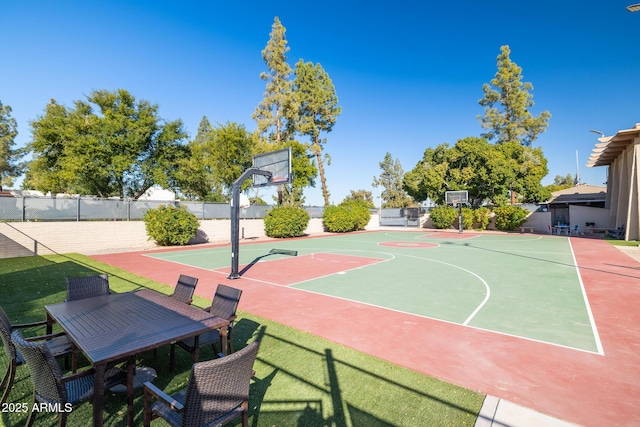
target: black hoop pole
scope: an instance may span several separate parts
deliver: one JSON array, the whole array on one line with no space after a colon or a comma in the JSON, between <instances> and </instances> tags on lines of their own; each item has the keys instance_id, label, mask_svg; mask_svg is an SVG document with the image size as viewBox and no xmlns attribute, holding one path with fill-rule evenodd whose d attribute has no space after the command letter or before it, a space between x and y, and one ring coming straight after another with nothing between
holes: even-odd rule
<instances>
[{"instance_id":1,"label":"black hoop pole","mask_svg":"<svg viewBox=\"0 0 640 427\"><path fill-rule=\"evenodd\" d=\"M463 233L462 210L462 203L458 203L459 213L459 233Z\"/></svg>"},{"instance_id":2,"label":"black hoop pole","mask_svg":"<svg viewBox=\"0 0 640 427\"><path fill-rule=\"evenodd\" d=\"M242 183L251 176L255 174L266 176L269 178L273 175L269 172L253 167L246 170L232 185L231 227L231 272L227 279L237 279L240 277L239 272L239 241L240 197Z\"/></svg>"}]
</instances>

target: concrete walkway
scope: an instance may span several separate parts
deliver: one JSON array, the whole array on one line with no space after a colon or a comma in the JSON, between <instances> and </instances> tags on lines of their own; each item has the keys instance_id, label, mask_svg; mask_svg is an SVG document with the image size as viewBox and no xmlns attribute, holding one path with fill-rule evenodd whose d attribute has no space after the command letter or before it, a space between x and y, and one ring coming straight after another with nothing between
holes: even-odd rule
<instances>
[{"instance_id":1,"label":"concrete walkway","mask_svg":"<svg viewBox=\"0 0 640 427\"><path fill-rule=\"evenodd\" d=\"M549 416L533 410L493 396L487 395L477 419L474 427L576 427L578 425Z\"/></svg>"}]
</instances>

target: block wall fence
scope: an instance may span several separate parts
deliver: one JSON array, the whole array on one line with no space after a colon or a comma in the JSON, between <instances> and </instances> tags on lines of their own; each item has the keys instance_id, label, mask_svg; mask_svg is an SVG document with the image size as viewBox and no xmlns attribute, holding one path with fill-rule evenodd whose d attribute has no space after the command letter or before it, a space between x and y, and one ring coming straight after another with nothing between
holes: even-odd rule
<instances>
[{"instance_id":1,"label":"block wall fence","mask_svg":"<svg viewBox=\"0 0 640 427\"><path fill-rule=\"evenodd\" d=\"M148 239L143 221L61 221L57 222L0 222L0 258L7 258L23 256L71 253L92 254L147 250L159 248L154 242ZM195 244L208 242L223 244L230 243L230 220L201 220L198 234L190 243ZM240 221L241 239L265 239L263 219L245 219ZM316 235L324 232L321 218L311 218L305 234ZM367 229L374 229L378 227L378 216L373 214Z\"/></svg>"}]
</instances>

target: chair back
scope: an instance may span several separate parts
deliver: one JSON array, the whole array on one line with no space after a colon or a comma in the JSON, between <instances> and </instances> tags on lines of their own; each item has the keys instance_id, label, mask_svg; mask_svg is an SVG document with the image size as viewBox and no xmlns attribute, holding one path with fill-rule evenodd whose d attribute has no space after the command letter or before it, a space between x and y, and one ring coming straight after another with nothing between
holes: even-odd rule
<instances>
[{"instance_id":1,"label":"chair back","mask_svg":"<svg viewBox=\"0 0 640 427\"><path fill-rule=\"evenodd\" d=\"M20 330L14 330L11 336L12 341L17 349L22 353L30 373L30 377L32 382L36 399L41 402L65 404L68 400L67 391L64 385L61 381L62 373L57 362L44 341L34 342L29 342L25 340Z\"/></svg>"},{"instance_id":2,"label":"chair back","mask_svg":"<svg viewBox=\"0 0 640 427\"><path fill-rule=\"evenodd\" d=\"M242 290L221 284L219 284L213 298L211 307L209 311L212 314L222 318L228 319L235 316L236 312L242 292Z\"/></svg>"},{"instance_id":3,"label":"chair back","mask_svg":"<svg viewBox=\"0 0 640 427\"><path fill-rule=\"evenodd\" d=\"M0 306L0 337L2 340L5 351L9 358L10 362L15 362L17 359L17 354L16 349L11 339L12 327L11 323L5 311Z\"/></svg>"},{"instance_id":4,"label":"chair back","mask_svg":"<svg viewBox=\"0 0 640 427\"><path fill-rule=\"evenodd\" d=\"M106 274L85 277L71 278L66 278L67 296L67 301L69 301L110 294L108 275Z\"/></svg>"},{"instance_id":5,"label":"chair back","mask_svg":"<svg viewBox=\"0 0 640 427\"><path fill-rule=\"evenodd\" d=\"M251 377L253 376L253 366L259 349L260 341L256 340L244 348L230 355L217 359L195 363L192 367L189 382L187 386L182 423L183 427L193 427L205 425L236 410L241 410L240 405L248 400Z\"/></svg>"},{"instance_id":6,"label":"chair back","mask_svg":"<svg viewBox=\"0 0 640 427\"><path fill-rule=\"evenodd\" d=\"M171 297L179 301L187 304L191 304L196 286L198 282L198 278L193 277L186 275L181 274L176 285L173 293Z\"/></svg>"}]
</instances>

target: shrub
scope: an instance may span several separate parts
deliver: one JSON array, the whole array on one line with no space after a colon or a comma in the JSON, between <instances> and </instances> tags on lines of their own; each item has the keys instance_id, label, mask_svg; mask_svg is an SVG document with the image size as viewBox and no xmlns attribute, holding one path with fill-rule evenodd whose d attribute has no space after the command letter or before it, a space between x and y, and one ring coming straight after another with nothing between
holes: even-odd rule
<instances>
[{"instance_id":1,"label":"shrub","mask_svg":"<svg viewBox=\"0 0 640 427\"><path fill-rule=\"evenodd\" d=\"M494 209L496 220L496 229L504 231L510 231L514 230L525 222L529 212L526 210L518 206L502 206Z\"/></svg>"},{"instance_id":2,"label":"shrub","mask_svg":"<svg viewBox=\"0 0 640 427\"><path fill-rule=\"evenodd\" d=\"M371 215L368 207L363 201L351 200L345 200L337 206L330 206L324 209L323 220L325 229L330 232L349 232L364 229L369 222Z\"/></svg>"},{"instance_id":3,"label":"shrub","mask_svg":"<svg viewBox=\"0 0 640 427\"><path fill-rule=\"evenodd\" d=\"M448 206L440 206L433 208L430 212L430 218L434 226L439 229L443 229L450 228L456 220L458 215L456 210L452 207Z\"/></svg>"},{"instance_id":4,"label":"shrub","mask_svg":"<svg viewBox=\"0 0 640 427\"><path fill-rule=\"evenodd\" d=\"M490 210L485 207L479 207L473 211L473 217L474 223L479 230L486 230L488 225L490 221Z\"/></svg>"},{"instance_id":5,"label":"shrub","mask_svg":"<svg viewBox=\"0 0 640 427\"><path fill-rule=\"evenodd\" d=\"M466 230L471 230L473 229L475 224L474 217L474 211L472 208L468 207L463 207L462 210L462 218L463 228Z\"/></svg>"},{"instance_id":6,"label":"shrub","mask_svg":"<svg viewBox=\"0 0 640 427\"><path fill-rule=\"evenodd\" d=\"M264 219L265 234L270 237L281 238L298 237L303 235L304 231L307 227L310 219L310 215L307 211L300 207L294 206L277 206L270 210L266 215Z\"/></svg>"},{"instance_id":7,"label":"shrub","mask_svg":"<svg viewBox=\"0 0 640 427\"><path fill-rule=\"evenodd\" d=\"M178 207L171 205L163 205L155 209L151 209L146 212L143 218L149 238L155 240L157 244L162 246L179 245L184 245L195 236L200 225L198 220L195 215L187 210L186 207Z\"/></svg>"}]
</instances>

